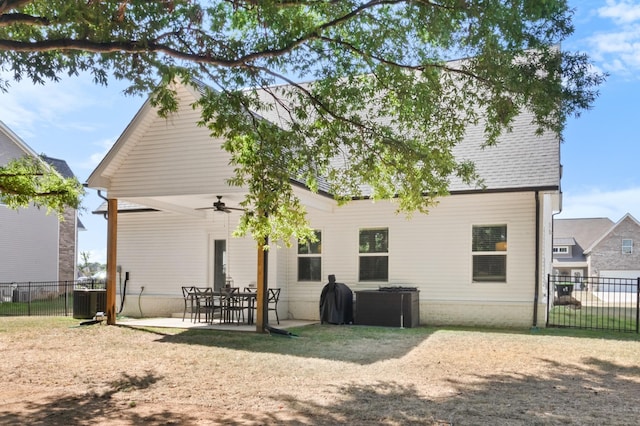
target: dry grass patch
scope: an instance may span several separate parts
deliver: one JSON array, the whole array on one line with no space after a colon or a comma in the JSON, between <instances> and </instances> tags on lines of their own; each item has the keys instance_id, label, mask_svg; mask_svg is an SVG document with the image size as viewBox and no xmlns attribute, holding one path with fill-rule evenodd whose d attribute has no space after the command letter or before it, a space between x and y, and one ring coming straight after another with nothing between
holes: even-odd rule
<instances>
[{"instance_id":1,"label":"dry grass patch","mask_svg":"<svg viewBox=\"0 0 640 426\"><path fill-rule=\"evenodd\" d=\"M0 323L0 350L4 356L1 364L0 424L67 424L92 425L174 424L187 425L234 424L349 424L528 425L532 424L627 425L640 421L640 408L636 400L640 390L639 343L633 335L611 339L602 334L574 337L483 330L396 329L371 327L318 325L296 329L297 338L204 330L140 329L99 325L77 327L78 321L67 318L3 318Z\"/></svg>"}]
</instances>

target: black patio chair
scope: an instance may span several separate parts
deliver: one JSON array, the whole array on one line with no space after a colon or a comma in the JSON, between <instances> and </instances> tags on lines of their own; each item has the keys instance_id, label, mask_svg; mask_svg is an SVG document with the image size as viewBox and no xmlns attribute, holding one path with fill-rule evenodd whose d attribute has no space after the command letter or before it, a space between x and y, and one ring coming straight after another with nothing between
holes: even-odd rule
<instances>
[{"instance_id":1,"label":"black patio chair","mask_svg":"<svg viewBox=\"0 0 640 426\"><path fill-rule=\"evenodd\" d=\"M182 293L184 301L183 322L185 319L187 310L191 311L190 312L190 320L193 321L194 311L195 295L193 286L182 286Z\"/></svg>"},{"instance_id":2,"label":"black patio chair","mask_svg":"<svg viewBox=\"0 0 640 426\"><path fill-rule=\"evenodd\" d=\"M240 288L238 287L232 287L228 288L221 289L221 303L223 311L222 316L225 322L233 323L234 322L239 325L240 323L245 321L244 311L248 308L243 297L238 295Z\"/></svg>"},{"instance_id":3,"label":"black patio chair","mask_svg":"<svg viewBox=\"0 0 640 426\"><path fill-rule=\"evenodd\" d=\"M220 304L216 304L213 289L208 287L204 288L194 287L195 301L195 317L199 323L201 320L201 314L205 313L205 322L212 323L216 309L222 310Z\"/></svg>"},{"instance_id":4,"label":"black patio chair","mask_svg":"<svg viewBox=\"0 0 640 426\"><path fill-rule=\"evenodd\" d=\"M279 324L278 310L277 310L280 293L281 289L277 288L278 289L268 289L268 311L274 311L276 316L277 324Z\"/></svg>"}]
</instances>

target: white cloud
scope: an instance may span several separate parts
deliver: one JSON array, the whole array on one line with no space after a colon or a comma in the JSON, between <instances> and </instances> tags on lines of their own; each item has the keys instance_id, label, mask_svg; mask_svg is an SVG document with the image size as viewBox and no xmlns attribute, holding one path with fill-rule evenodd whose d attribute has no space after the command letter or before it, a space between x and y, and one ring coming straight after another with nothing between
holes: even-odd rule
<instances>
[{"instance_id":1,"label":"white cloud","mask_svg":"<svg viewBox=\"0 0 640 426\"><path fill-rule=\"evenodd\" d=\"M640 220L640 188L630 188L620 190L604 191L593 189L583 193L569 193L565 192L563 195L563 212L556 217L563 218L578 218L607 217L613 221L616 222L627 213Z\"/></svg>"},{"instance_id":2,"label":"white cloud","mask_svg":"<svg viewBox=\"0 0 640 426\"><path fill-rule=\"evenodd\" d=\"M76 163L75 162L74 166L84 170L93 170L100 162L104 158L115 142L115 139L107 138L91 145L99 148L99 150L92 153L82 162Z\"/></svg>"},{"instance_id":3,"label":"white cloud","mask_svg":"<svg viewBox=\"0 0 640 426\"><path fill-rule=\"evenodd\" d=\"M617 23L625 24L640 20L640 4L627 0L616 1L614 0L607 0L606 6L602 7L597 10L598 15L605 18L611 18Z\"/></svg>"},{"instance_id":4,"label":"white cloud","mask_svg":"<svg viewBox=\"0 0 640 426\"><path fill-rule=\"evenodd\" d=\"M91 109L100 100L86 95L92 85L86 76L82 76L74 78L64 78L59 82L48 82L44 85L34 84L30 81L12 82L7 93L0 93L0 111L4 122L18 134L25 138L29 138L33 134L29 129L36 126L72 130L91 130L86 121L73 119L75 116ZM1 78L8 78L4 74Z\"/></svg>"},{"instance_id":5,"label":"white cloud","mask_svg":"<svg viewBox=\"0 0 640 426\"><path fill-rule=\"evenodd\" d=\"M612 74L635 75L640 68L640 23L640 3L624 0L620 1L608 0L605 7L597 8L597 15L602 19L611 21L612 25L608 28L597 32L586 40L591 47L590 54L594 60L600 62L601 68Z\"/></svg>"}]
</instances>

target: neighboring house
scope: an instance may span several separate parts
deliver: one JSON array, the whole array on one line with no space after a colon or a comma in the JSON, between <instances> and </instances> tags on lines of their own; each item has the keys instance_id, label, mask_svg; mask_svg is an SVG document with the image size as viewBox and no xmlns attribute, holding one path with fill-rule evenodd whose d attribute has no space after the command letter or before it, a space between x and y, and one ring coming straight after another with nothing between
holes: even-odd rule
<instances>
[{"instance_id":1,"label":"neighboring house","mask_svg":"<svg viewBox=\"0 0 640 426\"><path fill-rule=\"evenodd\" d=\"M614 224L609 218L559 219L554 219L553 260L554 274L559 275L570 276L579 282L581 277L628 278L640 278L640 251L633 246L640 241L640 224L631 214L627 214Z\"/></svg>"},{"instance_id":2,"label":"neighboring house","mask_svg":"<svg viewBox=\"0 0 640 426\"><path fill-rule=\"evenodd\" d=\"M69 208L63 213L64 220L59 220L56 214L47 214L46 208L31 207L14 210L0 204L0 270L0 282L13 282L72 281L76 278L77 258L77 239L78 231L82 226L78 219L76 209ZM27 155L40 158L65 177L72 177L73 174L65 161L38 155L18 136L0 121L0 165L5 165L10 161Z\"/></svg>"},{"instance_id":3,"label":"neighboring house","mask_svg":"<svg viewBox=\"0 0 640 426\"><path fill-rule=\"evenodd\" d=\"M553 134L536 135L531 115L525 114L517 118L510 133L504 135L497 147L483 148L483 129L470 126L464 142L455 149L457 157L474 160L487 188L474 188L452 179L449 196L440 199L428 215L414 214L411 219L395 214L395 203L357 200L340 207L328 194L313 194L297 184L295 190L308 210L308 218L320 241L316 244L272 247L269 253L268 286L281 288L279 317L318 320L321 291L331 273L355 292L385 286L402 286L419 288L420 324L466 324L523 327L545 324L546 277L551 271L553 213L560 210L560 189L559 139ZM222 140L210 138L208 129L198 126L200 111L190 106L201 94L189 87L177 86L180 110L166 119L159 117L155 108L147 101L88 179L88 186L105 192L110 200L117 200L117 271L129 277L123 314L133 316L166 316L183 311L181 285L222 286L227 278L241 288L257 281L256 243L249 238L230 238L240 213L199 209L213 204L219 195L227 206L238 206L244 195L243 189L225 184L233 172L228 153L221 149ZM94 213L105 214L104 208Z\"/></svg>"}]
</instances>

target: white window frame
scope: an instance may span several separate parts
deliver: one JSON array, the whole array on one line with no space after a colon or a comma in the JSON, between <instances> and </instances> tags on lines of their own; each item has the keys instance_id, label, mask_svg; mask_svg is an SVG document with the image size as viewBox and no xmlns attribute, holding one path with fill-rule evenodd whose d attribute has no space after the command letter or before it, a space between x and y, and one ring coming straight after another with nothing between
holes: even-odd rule
<instances>
[{"instance_id":1,"label":"white window frame","mask_svg":"<svg viewBox=\"0 0 640 426\"><path fill-rule=\"evenodd\" d=\"M569 247L567 246L555 246L557 247L553 247L553 253L556 254L568 254L569 252Z\"/></svg>"},{"instance_id":2,"label":"white window frame","mask_svg":"<svg viewBox=\"0 0 640 426\"><path fill-rule=\"evenodd\" d=\"M508 224L503 223L501 224L488 224L472 225L471 234L471 279L473 283L483 284L486 283L498 283L502 284L507 282L508 258ZM474 258L483 256L504 256L504 277L496 279L478 279L474 274ZM504 228L505 232L505 241L496 241L496 245L494 250L474 250L474 229L479 228ZM500 243L503 248L498 249L498 243Z\"/></svg>"},{"instance_id":3,"label":"white window frame","mask_svg":"<svg viewBox=\"0 0 640 426\"><path fill-rule=\"evenodd\" d=\"M622 246L621 248L622 254L632 254L633 252L633 240L631 239L622 239Z\"/></svg>"},{"instance_id":4,"label":"white window frame","mask_svg":"<svg viewBox=\"0 0 640 426\"><path fill-rule=\"evenodd\" d=\"M296 272L297 273L296 277L298 282L318 282L322 281L322 263L323 265L322 256L322 236L323 232L319 229L314 229L314 232L318 238L318 245L319 251L316 253L300 253L300 242L298 241L297 249ZM320 275L317 280L315 279L308 279L300 280L300 258L319 258L320 262Z\"/></svg>"},{"instance_id":5,"label":"white window frame","mask_svg":"<svg viewBox=\"0 0 640 426\"><path fill-rule=\"evenodd\" d=\"M389 280L390 258L389 254L390 238L390 231L389 227L366 227L358 229L358 282L388 282ZM363 231L380 231L382 230L386 231L387 236L386 247L386 252L360 252L360 236ZM386 272L387 278L373 279L362 279L361 263L361 259L365 257L387 257L387 270Z\"/></svg>"}]
</instances>

